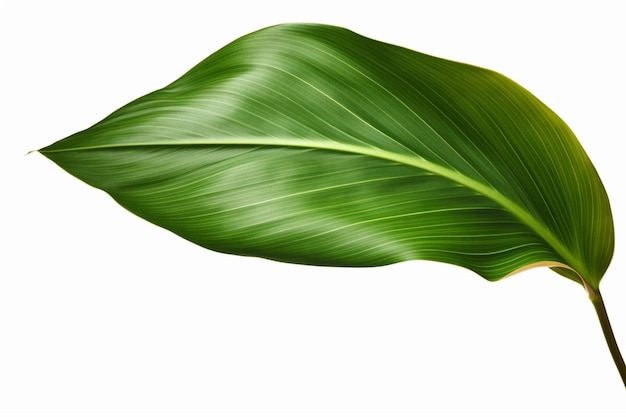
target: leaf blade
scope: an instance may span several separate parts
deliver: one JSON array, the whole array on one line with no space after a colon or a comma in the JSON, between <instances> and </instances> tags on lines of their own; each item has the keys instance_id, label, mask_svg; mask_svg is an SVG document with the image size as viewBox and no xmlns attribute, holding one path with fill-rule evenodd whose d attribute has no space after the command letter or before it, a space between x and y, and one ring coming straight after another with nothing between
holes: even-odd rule
<instances>
[{"instance_id":1,"label":"leaf blade","mask_svg":"<svg viewBox=\"0 0 626 417\"><path fill-rule=\"evenodd\" d=\"M492 71L443 60L367 39L343 29L316 25L281 25L247 35L218 51L169 86L132 102L96 125L40 151L79 178L110 193L118 202L141 216L203 246L225 252L259 256L291 262L338 265L377 265L411 259L431 259L463 265L492 280L541 261L557 267L569 266L596 288L610 261L614 242L609 202L595 169L567 126L539 100L513 82ZM407 236L397 230L411 230L410 213L441 212L463 206L490 209L477 220L472 215L455 213L460 220L455 230L445 231L452 220L440 213L439 241L431 235ZM192 181L196 189L179 182L160 192L158 214L147 214L147 210L127 188L135 186L156 194L159 165L169 158L168 170L177 180ZM428 179L436 176L440 193L463 187L462 198L426 202ZM202 204L193 213L184 211L180 204L222 198L208 189L222 189L225 211L208 210ZM352 166L371 188L342 187L343 165ZM203 232L181 229L180 223L208 215L218 216ZM186 171L184 167L201 162L207 153L225 153L232 166L216 160ZM257 219L273 237L258 240L264 229L236 227L243 218ZM239 195L201 180L200 171L220 184L240 184ZM332 191L312 193L307 189L320 170L338 175L318 178L318 188ZM349 251L349 239L339 236L352 228L363 247ZM367 195L365 210L341 199L348 195ZM506 211L506 230L495 230L487 221L500 219L499 211ZM222 239L206 239L221 224L231 225ZM296 254L287 253L302 239L316 241ZM237 220L228 219L224 213L244 210L246 203L250 212ZM130 158L123 169L113 161L123 154ZM332 210L320 208L320 201L339 201ZM412 177L413 192L406 191L403 179ZM464 249L471 240L478 249L471 255ZM187 219L163 218L183 211ZM294 219L293 213L308 213L309 218ZM365 227L384 223L383 231ZM371 239L386 232L388 240ZM346 228L328 226L346 221ZM151 168L148 160L154 156L157 165ZM472 224L471 233L460 224ZM371 186L376 183L387 185L384 189ZM387 173L369 177L382 169ZM104 171L92 170L99 163ZM503 249L508 255L498 261ZM391 219L404 218L402 225ZM166 198L168 192L180 199ZM311 222L312 212L320 216ZM516 232L524 239L511 238ZM289 200L287 209L279 205Z\"/></svg>"}]
</instances>

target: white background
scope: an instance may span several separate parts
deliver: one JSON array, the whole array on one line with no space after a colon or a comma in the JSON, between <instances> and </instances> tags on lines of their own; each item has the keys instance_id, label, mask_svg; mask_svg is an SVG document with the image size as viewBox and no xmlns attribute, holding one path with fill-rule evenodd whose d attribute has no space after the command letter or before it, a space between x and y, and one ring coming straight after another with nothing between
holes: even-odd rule
<instances>
[{"instance_id":1,"label":"white background","mask_svg":"<svg viewBox=\"0 0 626 417\"><path fill-rule=\"evenodd\" d=\"M491 68L518 81L556 111L573 128L601 175L613 205L617 240L614 259L601 286L618 341L626 351L626 270L624 177L625 17L620 1L558 2L417 1L413 2L237 2L35 2L2 1L0 11L0 116L1 221L0 304L0 416L263 416L515 415L626 416L626 393L611 359L593 309L581 287L545 269L532 270L493 284L464 269L424 261L372 269L336 269L296 266L214 253L193 245L126 212L102 192L81 183L38 154L25 154L91 125L130 100L168 84L206 56L240 36L269 25L285 22L322 22L347 27L364 35L438 56Z\"/></svg>"}]
</instances>

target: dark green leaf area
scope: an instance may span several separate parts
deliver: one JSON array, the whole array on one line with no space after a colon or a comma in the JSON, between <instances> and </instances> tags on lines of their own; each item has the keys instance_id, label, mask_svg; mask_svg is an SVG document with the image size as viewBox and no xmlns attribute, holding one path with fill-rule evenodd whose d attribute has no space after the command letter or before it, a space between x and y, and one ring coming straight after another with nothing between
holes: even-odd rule
<instances>
[{"instance_id":1,"label":"dark green leaf area","mask_svg":"<svg viewBox=\"0 0 626 417\"><path fill-rule=\"evenodd\" d=\"M129 210L202 246L224 252L262 257L294 263L343 266L374 266L415 259L435 260L464 266L489 279L497 279L530 263L559 259L532 231L492 201L443 177L400 164L366 156L324 150L239 146L210 149L200 146L140 147L54 153L50 155L70 172L93 186L107 190L114 199Z\"/></svg>"}]
</instances>

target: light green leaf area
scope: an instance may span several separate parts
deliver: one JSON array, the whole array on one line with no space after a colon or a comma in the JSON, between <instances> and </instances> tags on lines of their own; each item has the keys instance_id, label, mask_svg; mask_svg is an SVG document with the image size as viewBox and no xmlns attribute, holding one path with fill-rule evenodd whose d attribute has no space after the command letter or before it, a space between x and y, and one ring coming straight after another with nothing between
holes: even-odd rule
<instances>
[{"instance_id":1,"label":"light green leaf area","mask_svg":"<svg viewBox=\"0 0 626 417\"><path fill-rule=\"evenodd\" d=\"M267 28L240 38L207 58L172 84L128 104L90 128L41 149L41 153L78 178L105 191L128 210L191 241L215 251L261 257L292 263L343 266L373 266L418 259L446 262L470 269L492 281L526 268L543 265L596 289L611 260L614 242L613 225L608 198L595 169L573 133L560 118L529 92L497 72L426 55L366 38L345 29L321 25L289 24Z\"/></svg>"}]
</instances>

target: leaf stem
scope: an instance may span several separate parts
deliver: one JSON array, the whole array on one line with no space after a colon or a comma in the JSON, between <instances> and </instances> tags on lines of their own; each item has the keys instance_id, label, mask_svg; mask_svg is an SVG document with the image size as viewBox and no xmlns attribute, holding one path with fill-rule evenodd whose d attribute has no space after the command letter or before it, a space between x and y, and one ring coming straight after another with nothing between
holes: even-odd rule
<instances>
[{"instance_id":1,"label":"leaf stem","mask_svg":"<svg viewBox=\"0 0 626 417\"><path fill-rule=\"evenodd\" d=\"M589 297L596 311L598 317L608 346L614 361L625 387L626 387L626 365L618 347L607 313L602 297L599 291L592 288L583 280L583 283L589 295Z\"/></svg>"}]
</instances>

